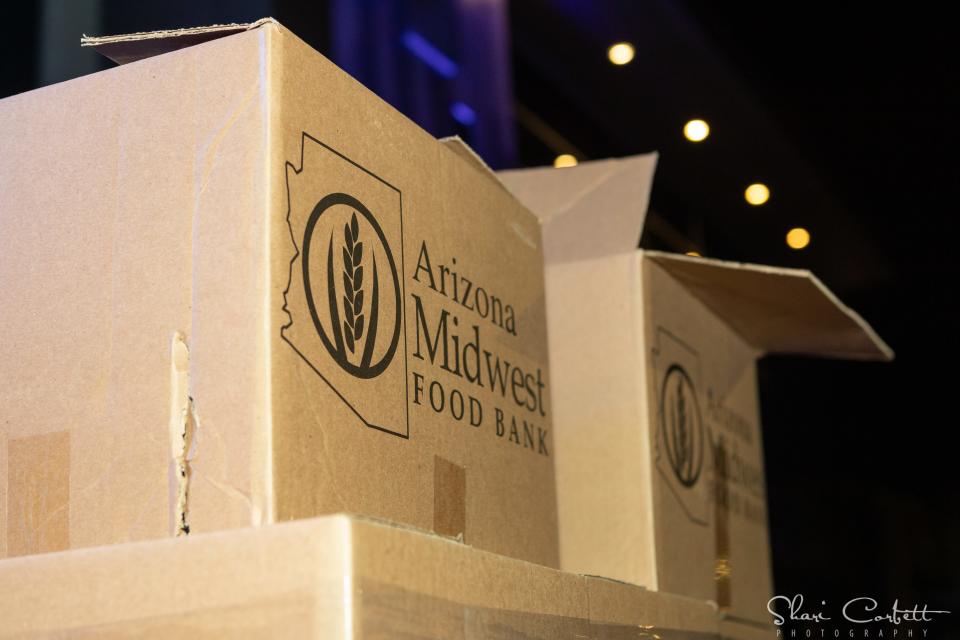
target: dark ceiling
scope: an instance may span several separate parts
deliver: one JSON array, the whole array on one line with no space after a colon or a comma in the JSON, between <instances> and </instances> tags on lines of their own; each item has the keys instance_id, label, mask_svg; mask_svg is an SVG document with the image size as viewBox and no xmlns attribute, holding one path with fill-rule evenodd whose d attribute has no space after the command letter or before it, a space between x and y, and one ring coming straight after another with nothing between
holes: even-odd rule
<instances>
[{"instance_id":1,"label":"dark ceiling","mask_svg":"<svg viewBox=\"0 0 960 640\"><path fill-rule=\"evenodd\" d=\"M943 444L953 431L948 400L955 393L951 365L960 355L953 328L958 317L957 202L960 95L957 37L947 11L875 5L678 2L527 0L511 3L516 96L523 114L532 112L553 129L552 146L521 125L521 159L532 164L548 163L559 141L591 158L658 150L661 156L643 245L681 250L692 248L714 257L810 268L879 330L898 353L893 365L874 365L774 357L761 361L760 376L775 575L780 593L817 593L833 601L866 591L881 599L948 603L960 600L960 495L954 474L956 450ZM604 58L607 45L620 39L635 43L638 55L630 65L615 68ZM684 121L703 117L713 128L707 141L692 145L681 136ZM759 208L744 203L743 188L756 179L771 186L772 200ZM812 244L802 252L789 249L783 240L787 229L799 225L811 230Z\"/></svg>"},{"instance_id":2,"label":"dark ceiling","mask_svg":"<svg viewBox=\"0 0 960 640\"><path fill-rule=\"evenodd\" d=\"M958 138L950 123L960 105L957 74L948 72L956 58L947 22L873 9L778 11L754 6L703 2L530 0L511 3L517 100L536 113L588 158L658 150L661 155L652 208L687 237L692 248L719 257L812 268L834 287L844 290L883 286L917 265L907 240L932 248L955 228L941 197L959 166L949 151ZM636 43L637 55L631 64L616 68L606 61L605 46L620 39ZM711 124L710 138L692 145L680 135L684 121L699 116ZM750 207L742 197L744 187L755 180L771 186L772 199L763 207ZM783 240L787 229L802 225L811 231L813 243L803 252L790 251ZM551 151L526 137L526 159L546 163ZM651 244L678 244L665 238L649 238Z\"/></svg>"}]
</instances>

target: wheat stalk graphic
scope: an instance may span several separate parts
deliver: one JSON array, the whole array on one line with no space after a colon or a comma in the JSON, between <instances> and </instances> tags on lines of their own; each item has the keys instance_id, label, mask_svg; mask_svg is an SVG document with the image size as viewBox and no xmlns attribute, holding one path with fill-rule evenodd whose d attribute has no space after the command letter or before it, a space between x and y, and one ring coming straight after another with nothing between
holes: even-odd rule
<instances>
[{"instance_id":1,"label":"wheat stalk graphic","mask_svg":"<svg viewBox=\"0 0 960 640\"><path fill-rule=\"evenodd\" d=\"M357 217L354 213L349 224L344 225L345 245L342 249L344 294L342 299L344 316L343 323L343 333L347 346L351 353L355 352L356 344L361 339L364 329L363 300L364 302L362 261L363 253L363 244L359 238L359 226Z\"/></svg>"},{"instance_id":2,"label":"wheat stalk graphic","mask_svg":"<svg viewBox=\"0 0 960 640\"><path fill-rule=\"evenodd\" d=\"M690 446L686 415L686 404L684 394L684 385L681 379L677 389L676 412L675 427L674 432L675 436L675 448L677 453L678 465L686 471L687 464L691 448Z\"/></svg>"}]
</instances>

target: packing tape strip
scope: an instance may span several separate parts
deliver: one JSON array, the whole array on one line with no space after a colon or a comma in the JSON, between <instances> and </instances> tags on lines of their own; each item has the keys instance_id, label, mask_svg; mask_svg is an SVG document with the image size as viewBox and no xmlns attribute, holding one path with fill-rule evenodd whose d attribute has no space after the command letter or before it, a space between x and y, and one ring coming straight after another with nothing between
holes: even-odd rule
<instances>
[{"instance_id":1,"label":"packing tape strip","mask_svg":"<svg viewBox=\"0 0 960 640\"><path fill-rule=\"evenodd\" d=\"M456 538L462 541L466 541L466 475L465 468L439 456L434 456L434 518L433 531L440 535Z\"/></svg>"},{"instance_id":2,"label":"packing tape strip","mask_svg":"<svg viewBox=\"0 0 960 640\"><path fill-rule=\"evenodd\" d=\"M730 562L730 539L729 506L728 455L726 447L721 436L720 440L713 449L716 492L714 499L715 563L716 602L721 612L729 609L732 603L732 586L731 579L732 568Z\"/></svg>"},{"instance_id":3,"label":"packing tape strip","mask_svg":"<svg viewBox=\"0 0 960 640\"><path fill-rule=\"evenodd\" d=\"M344 632L343 620L351 620L349 638L407 638L421 640L720 640L716 633L631 624L592 621L581 617L545 614L465 605L459 602L431 596L367 579L356 584L353 598L345 601L339 593L303 590L217 607L204 606L203 598L194 599L189 608L163 615L139 616L122 607L114 610L119 619L90 624L54 626L43 620L44 630L21 630L14 632L14 637L36 640L69 637L73 639L168 638L174 635L196 639L234 637L256 640L280 637L325 638ZM320 620L334 621L335 628L325 628ZM0 627L0 638L14 631Z\"/></svg>"},{"instance_id":4,"label":"packing tape strip","mask_svg":"<svg viewBox=\"0 0 960 640\"><path fill-rule=\"evenodd\" d=\"M7 478L6 547L8 556L19 556L64 550L70 547L70 490L71 460L70 431L63 430L11 439L7 443Z\"/></svg>"},{"instance_id":5,"label":"packing tape strip","mask_svg":"<svg viewBox=\"0 0 960 640\"><path fill-rule=\"evenodd\" d=\"M389 638L397 637L437 640L527 640L718 640L719 636L713 632L674 629L655 626L594 621L585 618L473 606L364 580L360 585L358 601L358 637Z\"/></svg>"}]
</instances>

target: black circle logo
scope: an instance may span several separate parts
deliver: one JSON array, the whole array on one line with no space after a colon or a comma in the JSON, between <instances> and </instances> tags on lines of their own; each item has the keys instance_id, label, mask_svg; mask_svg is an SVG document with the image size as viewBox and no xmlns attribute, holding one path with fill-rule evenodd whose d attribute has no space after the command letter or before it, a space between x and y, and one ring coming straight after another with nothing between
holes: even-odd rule
<instances>
[{"instance_id":1,"label":"black circle logo","mask_svg":"<svg viewBox=\"0 0 960 640\"><path fill-rule=\"evenodd\" d=\"M704 453L704 438L703 427L695 390L689 375L679 364L672 364L668 369L664 378L660 394L660 406L659 419L662 438L667 458L679 482L686 487L691 487L696 484L702 470Z\"/></svg>"},{"instance_id":2,"label":"black circle logo","mask_svg":"<svg viewBox=\"0 0 960 640\"><path fill-rule=\"evenodd\" d=\"M308 308L316 330L326 349L341 368L355 377L369 379L380 375L389 365L397 349L401 325L401 289L395 262L387 240L378 222L366 206L353 196L343 193L333 193L322 198L314 208L307 222L302 243L302 275ZM311 266L311 246L316 237L327 243L326 260L321 264ZM317 301L311 284L311 273L326 284L326 295ZM326 312L322 318L319 313L318 304Z\"/></svg>"}]
</instances>

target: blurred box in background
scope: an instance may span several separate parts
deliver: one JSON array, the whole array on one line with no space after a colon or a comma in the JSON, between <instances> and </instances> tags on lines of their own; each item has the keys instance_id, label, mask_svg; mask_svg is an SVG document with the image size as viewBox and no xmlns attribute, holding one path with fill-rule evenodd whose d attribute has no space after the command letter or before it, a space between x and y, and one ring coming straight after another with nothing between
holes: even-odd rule
<instances>
[{"instance_id":1,"label":"blurred box in background","mask_svg":"<svg viewBox=\"0 0 960 640\"><path fill-rule=\"evenodd\" d=\"M789 353L859 359L888 359L893 353L859 316L843 305L810 272L740 264L635 249L640 238L656 159L653 155L585 163L570 169L551 168L500 172L503 183L542 220L547 268L547 300L554 396L562 569L606 576L660 590L713 601L732 617L769 623L766 603L773 593L755 360L767 353Z\"/></svg>"}]
</instances>

